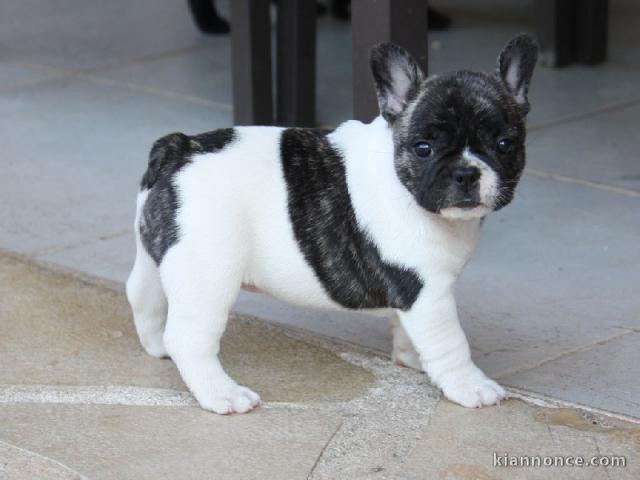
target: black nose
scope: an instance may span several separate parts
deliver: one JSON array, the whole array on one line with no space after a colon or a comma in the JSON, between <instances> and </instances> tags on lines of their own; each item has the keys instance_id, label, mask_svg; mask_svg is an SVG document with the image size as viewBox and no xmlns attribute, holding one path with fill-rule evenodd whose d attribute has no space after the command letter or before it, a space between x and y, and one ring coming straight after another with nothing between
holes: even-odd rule
<instances>
[{"instance_id":1,"label":"black nose","mask_svg":"<svg viewBox=\"0 0 640 480\"><path fill-rule=\"evenodd\" d=\"M459 186L467 191L476 185L480 177L481 173L476 167L458 167L453 171L452 176L454 182Z\"/></svg>"}]
</instances>

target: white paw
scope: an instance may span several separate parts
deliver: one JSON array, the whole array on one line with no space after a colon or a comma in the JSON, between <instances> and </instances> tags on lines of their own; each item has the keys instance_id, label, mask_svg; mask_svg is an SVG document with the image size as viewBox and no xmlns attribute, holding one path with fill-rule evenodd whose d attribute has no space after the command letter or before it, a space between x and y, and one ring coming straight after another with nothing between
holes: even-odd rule
<instances>
[{"instance_id":1,"label":"white paw","mask_svg":"<svg viewBox=\"0 0 640 480\"><path fill-rule=\"evenodd\" d=\"M466 368L462 371L449 373L440 383L444 394L448 399L465 407L470 408L477 408L496 404L506 397L506 392L501 386L487 376L473 364L472 368Z\"/></svg>"},{"instance_id":2,"label":"white paw","mask_svg":"<svg viewBox=\"0 0 640 480\"><path fill-rule=\"evenodd\" d=\"M143 339L141 337L141 343L146 352L150 355L157 358L164 358L169 356L164 345L163 338L161 334L160 335L148 336Z\"/></svg>"},{"instance_id":3,"label":"white paw","mask_svg":"<svg viewBox=\"0 0 640 480\"><path fill-rule=\"evenodd\" d=\"M232 384L218 390L208 398L204 399L198 399L201 407L219 414L223 414L244 413L248 412L259 405L261 401L259 395L246 387L235 384Z\"/></svg>"}]
</instances>

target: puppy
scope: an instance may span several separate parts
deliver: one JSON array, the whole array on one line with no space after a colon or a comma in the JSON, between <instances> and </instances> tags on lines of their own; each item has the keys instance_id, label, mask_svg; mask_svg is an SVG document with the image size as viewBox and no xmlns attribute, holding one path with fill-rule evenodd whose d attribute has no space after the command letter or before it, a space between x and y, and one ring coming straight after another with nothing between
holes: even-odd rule
<instances>
[{"instance_id":1,"label":"puppy","mask_svg":"<svg viewBox=\"0 0 640 480\"><path fill-rule=\"evenodd\" d=\"M203 408L222 414L247 412L259 404L259 395L228 377L217 356L230 309L242 286L251 286L283 300L308 307L394 312L394 360L424 370L447 398L468 408L496 404L506 392L472 362L469 346L458 319L453 292L454 281L474 251L483 217L511 202L525 162L525 117L529 109L527 94L537 57L537 45L529 35L519 35L509 42L499 56L495 75L462 70L426 77L406 50L387 42L372 49L370 60L381 115L370 124L347 120L334 131L270 127L234 127L193 136L177 133L167 135L154 143L138 196L135 223L137 257L126 287L140 341L150 355L173 358L187 386Z\"/></svg>"}]
</instances>

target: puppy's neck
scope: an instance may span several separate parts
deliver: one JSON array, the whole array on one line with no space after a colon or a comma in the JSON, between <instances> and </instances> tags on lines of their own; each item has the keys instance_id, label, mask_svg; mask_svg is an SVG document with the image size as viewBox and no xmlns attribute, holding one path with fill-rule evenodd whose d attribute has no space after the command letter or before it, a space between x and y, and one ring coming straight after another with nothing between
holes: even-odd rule
<instances>
[{"instance_id":1,"label":"puppy's neck","mask_svg":"<svg viewBox=\"0 0 640 480\"><path fill-rule=\"evenodd\" d=\"M340 150L344 160L349 192L359 225L368 232L389 259L401 264L411 264L416 254L412 253L407 256L407 252L433 251L433 244L449 246L447 256L459 257L459 268L464 264L475 247L480 219L466 220L446 219L421 207L399 179L395 168L394 157L393 131L381 116L368 124L353 120L341 124L328 138Z\"/></svg>"},{"instance_id":2,"label":"puppy's neck","mask_svg":"<svg viewBox=\"0 0 640 480\"><path fill-rule=\"evenodd\" d=\"M388 173L389 168L393 168L394 155L393 132L386 121L382 116L378 116L369 124L354 120L350 120L341 124L330 136L332 143L339 147L345 158L345 161L351 163L356 162L365 164L369 173L379 173L381 169Z\"/></svg>"}]
</instances>

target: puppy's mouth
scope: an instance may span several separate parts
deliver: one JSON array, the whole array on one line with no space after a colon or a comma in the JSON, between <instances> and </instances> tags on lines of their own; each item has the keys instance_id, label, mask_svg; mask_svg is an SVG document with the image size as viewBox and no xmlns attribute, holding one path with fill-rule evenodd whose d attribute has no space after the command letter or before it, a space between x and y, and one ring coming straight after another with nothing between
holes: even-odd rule
<instances>
[{"instance_id":1,"label":"puppy's mouth","mask_svg":"<svg viewBox=\"0 0 640 480\"><path fill-rule=\"evenodd\" d=\"M474 208L482 206L486 206L484 204L478 201L474 200L470 198L468 198L459 201L448 206L451 207L458 208L466 210L474 209Z\"/></svg>"},{"instance_id":2,"label":"puppy's mouth","mask_svg":"<svg viewBox=\"0 0 640 480\"><path fill-rule=\"evenodd\" d=\"M445 218L455 220L470 220L484 217L492 211L492 208L488 207L485 203L469 198L465 198L451 203L446 207L441 209L439 213Z\"/></svg>"}]
</instances>

